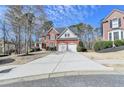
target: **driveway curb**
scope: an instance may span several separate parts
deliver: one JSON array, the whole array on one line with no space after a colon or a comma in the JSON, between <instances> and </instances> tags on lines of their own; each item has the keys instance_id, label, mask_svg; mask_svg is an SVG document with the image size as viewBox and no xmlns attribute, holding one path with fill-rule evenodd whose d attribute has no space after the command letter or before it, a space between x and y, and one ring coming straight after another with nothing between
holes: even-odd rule
<instances>
[{"instance_id":1,"label":"driveway curb","mask_svg":"<svg viewBox=\"0 0 124 93\"><path fill-rule=\"evenodd\" d=\"M63 72L51 73L36 75L29 76L14 78L8 79L0 80L0 85L13 83L17 82L28 81L42 79L54 78L55 77L69 76L84 75L93 75L97 74L95 75L108 74L118 74L118 75L123 73L120 73L112 71L69 71L67 72Z\"/></svg>"}]
</instances>

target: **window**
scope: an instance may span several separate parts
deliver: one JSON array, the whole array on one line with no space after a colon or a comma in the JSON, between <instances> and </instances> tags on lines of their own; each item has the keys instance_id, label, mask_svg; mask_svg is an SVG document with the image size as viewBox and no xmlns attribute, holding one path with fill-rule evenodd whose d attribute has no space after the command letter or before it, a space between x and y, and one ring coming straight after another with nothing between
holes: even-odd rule
<instances>
[{"instance_id":1,"label":"window","mask_svg":"<svg viewBox=\"0 0 124 93\"><path fill-rule=\"evenodd\" d=\"M66 33L65 36L66 38Z\"/></svg>"},{"instance_id":2,"label":"window","mask_svg":"<svg viewBox=\"0 0 124 93\"><path fill-rule=\"evenodd\" d=\"M115 32L113 33L114 35L114 40L119 40L119 32Z\"/></svg>"},{"instance_id":3,"label":"window","mask_svg":"<svg viewBox=\"0 0 124 93\"><path fill-rule=\"evenodd\" d=\"M70 35L71 34L67 33L66 32L65 37L70 37Z\"/></svg>"},{"instance_id":4,"label":"window","mask_svg":"<svg viewBox=\"0 0 124 93\"><path fill-rule=\"evenodd\" d=\"M118 28L119 26L119 19L116 18L112 20L112 28Z\"/></svg>"},{"instance_id":5,"label":"window","mask_svg":"<svg viewBox=\"0 0 124 93\"><path fill-rule=\"evenodd\" d=\"M112 22L112 28L116 28L119 27L119 23L117 18L115 19L113 19Z\"/></svg>"},{"instance_id":6,"label":"window","mask_svg":"<svg viewBox=\"0 0 124 93\"><path fill-rule=\"evenodd\" d=\"M68 38L70 36L69 32L68 34Z\"/></svg>"},{"instance_id":7,"label":"window","mask_svg":"<svg viewBox=\"0 0 124 93\"><path fill-rule=\"evenodd\" d=\"M48 36L49 38L50 40L50 36Z\"/></svg>"},{"instance_id":8,"label":"window","mask_svg":"<svg viewBox=\"0 0 124 93\"><path fill-rule=\"evenodd\" d=\"M50 40L55 40L55 35L50 35Z\"/></svg>"},{"instance_id":9,"label":"window","mask_svg":"<svg viewBox=\"0 0 124 93\"><path fill-rule=\"evenodd\" d=\"M112 40L112 33L109 33L109 40Z\"/></svg>"},{"instance_id":10,"label":"window","mask_svg":"<svg viewBox=\"0 0 124 93\"><path fill-rule=\"evenodd\" d=\"M57 35L55 35L55 40L57 37Z\"/></svg>"},{"instance_id":11,"label":"window","mask_svg":"<svg viewBox=\"0 0 124 93\"><path fill-rule=\"evenodd\" d=\"M121 39L123 39L123 32L121 32Z\"/></svg>"}]
</instances>

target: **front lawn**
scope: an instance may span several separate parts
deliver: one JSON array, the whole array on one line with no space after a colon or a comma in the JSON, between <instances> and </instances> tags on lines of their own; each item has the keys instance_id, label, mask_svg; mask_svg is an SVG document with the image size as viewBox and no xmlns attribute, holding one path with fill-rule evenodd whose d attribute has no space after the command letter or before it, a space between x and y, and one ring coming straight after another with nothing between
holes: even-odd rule
<instances>
[{"instance_id":1,"label":"front lawn","mask_svg":"<svg viewBox=\"0 0 124 93\"><path fill-rule=\"evenodd\" d=\"M32 61L36 59L41 58L50 54L52 52L46 51L41 51L37 52L32 52L28 55L14 55L2 57L0 57L0 66L7 65L15 65L24 64ZM11 60L10 61L10 59L11 59Z\"/></svg>"}]
</instances>

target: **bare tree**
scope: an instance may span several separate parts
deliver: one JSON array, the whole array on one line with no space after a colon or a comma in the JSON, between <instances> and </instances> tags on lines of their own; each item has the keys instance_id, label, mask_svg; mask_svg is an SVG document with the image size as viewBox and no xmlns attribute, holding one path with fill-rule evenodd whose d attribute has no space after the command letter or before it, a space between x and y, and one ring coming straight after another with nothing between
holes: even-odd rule
<instances>
[{"instance_id":1,"label":"bare tree","mask_svg":"<svg viewBox=\"0 0 124 93\"><path fill-rule=\"evenodd\" d=\"M8 8L6 15L7 19L9 23L12 27L13 29L12 31L14 32L15 36L16 49L18 54L23 53L22 51L24 51L24 53L28 54L30 49L32 48L32 44L33 40L32 38L34 34L37 38L37 42L38 40L41 36L43 30L44 24L47 20L43 7L44 6L26 6L22 5L24 6L7 6ZM48 24L47 26L49 26Z\"/></svg>"},{"instance_id":2,"label":"bare tree","mask_svg":"<svg viewBox=\"0 0 124 93\"><path fill-rule=\"evenodd\" d=\"M22 21L21 23L22 11L22 6L8 6L8 10L6 14L7 20L9 21L13 28L13 30L16 36L16 53L20 54L21 52L21 27Z\"/></svg>"}]
</instances>

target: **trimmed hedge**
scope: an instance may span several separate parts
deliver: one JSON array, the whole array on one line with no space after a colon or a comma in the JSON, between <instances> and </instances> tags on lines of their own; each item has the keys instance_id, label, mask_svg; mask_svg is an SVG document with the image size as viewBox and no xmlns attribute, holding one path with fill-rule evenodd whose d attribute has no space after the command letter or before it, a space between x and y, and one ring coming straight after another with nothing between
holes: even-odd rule
<instances>
[{"instance_id":1,"label":"trimmed hedge","mask_svg":"<svg viewBox=\"0 0 124 93\"><path fill-rule=\"evenodd\" d=\"M123 46L124 44L124 40L115 40L114 43L116 47L121 46Z\"/></svg>"},{"instance_id":2,"label":"trimmed hedge","mask_svg":"<svg viewBox=\"0 0 124 93\"><path fill-rule=\"evenodd\" d=\"M111 41L100 41L96 42L94 46L94 50L97 51L108 48L111 48L113 46L113 42Z\"/></svg>"},{"instance_id":3,"label":"trimmed hedge","mask_svg":"<svg viewBox=\"0 0 124 93\"><path fill-rule=\"evenodd\" d=\"M80 41L77 47L77 51L80 52L86 52L87 50L84 46L83 42Z\"/></svg>"}]
</instances>

